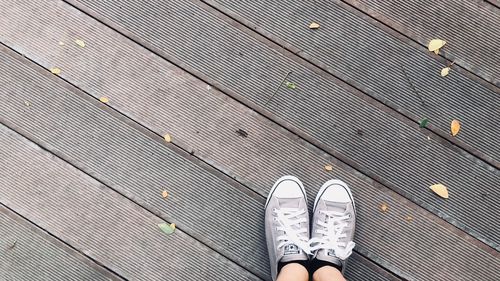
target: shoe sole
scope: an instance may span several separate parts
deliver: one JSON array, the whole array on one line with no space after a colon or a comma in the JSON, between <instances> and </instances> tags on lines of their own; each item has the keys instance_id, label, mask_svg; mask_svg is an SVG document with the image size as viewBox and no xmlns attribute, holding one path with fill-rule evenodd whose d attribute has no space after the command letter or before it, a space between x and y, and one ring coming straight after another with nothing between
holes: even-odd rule
<instances>
[{"instance_id":1,"label":"shoe sole","mask_svg":"<svg viewBox=\"0 0 500 281\"><path fill-rule=\"evenodd\" d=\"M266 209L269 201L277 187L278 187L280 183L286 180L291 180L299 184L300 187L306 201L307 203L307 198L306 194L305 189L302 183L297 177L288 175L287 176L283 176L276 181L268 195L264 209Z\"/></svg>"},{"instance_id":2,"label":"shoe sole","mask_svg":"<svg viewBox=\"0 0 500 281\"><path fill-rule=\"evenodd\" d=\"M337 179L333 179L328 181L323 184L319 191L314 203L313 212L314 213L316 209L317 204L319 200L327 188L331 186L332 185L339 185L346 189L353 205L354 211L356 216L356 209L354 199L353 197L350 189L345 182L342 181Z\"/></svg>"}]
</instances>

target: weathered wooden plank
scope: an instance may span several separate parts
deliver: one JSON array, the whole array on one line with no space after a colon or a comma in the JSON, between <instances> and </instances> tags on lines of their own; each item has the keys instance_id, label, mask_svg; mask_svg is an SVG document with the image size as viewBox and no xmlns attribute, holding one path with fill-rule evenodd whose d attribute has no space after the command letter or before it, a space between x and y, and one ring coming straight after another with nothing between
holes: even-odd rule
<instances>
[{"instance_id":1,"label":"weathered wooden plank","mask_svg":"<svg viewBox=\"0 0 500 281\"><path fill-rule=\"evenodd\" d=\"M291 1L268 3L261 1L244 2L219 0L207 0L210 4L250 27L331 73L416 121L424 117L431 118L434 130L443 137L499 167L500 151L494 143L499 130L493 130L490 121L496 119L495 107L488 103L498 89L486 82L474 80L475 76L460 68L455 68L446 79L440 77L439 72L448 62L428 52L426 48L408 39L400 41L402 36L380 24L376 26L371 24L374 20L362 19L365 15L344 3L333 3L338 1L319 1L311 5L307 2ZM453 138L449 132L450 121L454 118L462 120L471 130L461 136ZM312 18L322 22L323 28L314 31L307 28ZM475 104L474 111L468 106L457 106L457 99L463 100L460 105ZM277 14L273 13L286 5L285 12ZM479 82L487 84L494 89L483 88Z\"/></svg>"},{"instance_id":2,"label":"weathered wooden plank","mask_svg":"<svg viewBox=\"0 0 500 281\"><path fill-rule=\"evenodd\" d=\"M64 157L91 175L100 175L98 179L143 204L152 211L161 213L164 219L175 222L178 226L192 236L262 276L268 276L268 265L263 233L263 200L253 200L255 194L243 187L230 184L216 174L205 171L210 167L200 166L173 151L165 146L160 138L154 141L149 138L88 101L59 86L20 63L8 58L5 54L0 54L0 82L4 85L1 89L1 121L18 127L35 140L42 141L44 146L57 148L55 152L64 151ZM161 196L161 191L167 188L172 198L166 202ZM248 216L259 222L255 227L247 228ZM27 108L23 102L28 100L31 106Z\"/></svg>"},{"instance_id":3,"label":"weathered wooden plank","mask_svg":"<svg viewBox=\"0 0 500 281\"><path fill-rule=\"evenodd\" d=\"M207 0L208 3L280 44L331 73L416 121L425 117L430 118L433 130L450 141L464 147L476 155L485 159L493 158L492 163L499 165L500 149L495 142L500 136L499 130L495 130L495 122L499 120L500 97L494 90L486 88L476 81L454 68L446 78L440 77L440 72L449 62L440 61L423 46L414 46L402 41L396 36L363 18L351 7L338 1L323 0L312 3L305 1L242 1ZM450 134L450 122L454 119L460 120L464 126L461 134L454 138ZM484 52L473 52L474 56L483 56L489 60L499 56L500 51L490 56L495 51L485 47ZM312 20L321 23L319 30L312 30L307 27ZM406 5L396 5L401 8Z\"/></svg>"},{"instance_id":4,"label":"weathered wooden plank","mask_svg":"<svg viewBox=\"0 0 500 281\"><path fill-rule=\"evenodd\" d=\"M500 8L500 1L496 0L486 0L488 1L484 1L491 4L492 5L494 6L492 7Z\"/></svg>"},{"instance_id":5,"label":"weathered wooden plank","mask_svg":"<svg viewBox=\"0 0 500 281\"><path fill-rule=\"evenodd\" d=\"M152 7L149 2L126 2L118 7L115 2L86 1L86 5L99 12L104 22L108 18L120 24L114 27L126 26L126 33L159 52L164 56L201 76L252 107L311 142L388 186L493 247L497 247L500 240L500 226L488 222L499 219L497 214L492 214L489 210L497 207L498 185L500 174L497 169L482 162L415 124L375 102L362 93L350 88L348 92L338 80L304 66L305 62L298 63L272 47L268 41L262 42L238 29L214 15L207 13L205 6L201 7L189 2L164 2ZM444 202L428 191L428 186L437 182L445 183L454 192L453 199ZM288 70L294 70L289 79L299 85L296 90L282 89L267 106L262 108ZM34 58L47 57L35 50L27 49ZM475 212L467 211L472 203L476 208ZM38 59L42 65L47 66L43 59ZM54 55L63 53L55 50ZM493 98L489 104L497 102ZM26 47L13 47L20 50Z\"/></svg>"},{"instance_id":6,"label":"weathered wooden plank","mask_svg":"<svg viewBox=\"0 0 500 281\"><path fill-rule=\"evenodd\" d=\"M62 281L73 280L85 280L89 281L100 280L124 280L89 259L48 234L25 219L0 204L0 280L58 280ZM2 141L1 154L8 149ZM6 182L2 181L0 185L7 189ZM33 193L22 195L28 197ZM3 193L0 199L3 199Z\"/></svg>"},{"instance_id":7,"label":"weathered wooden plank","mask_svg":"<svg viewBox=\"0 0 500 281\"><path fill-rule=\"evenodd\" d=\"M111 98L110 105L131 116L158 134L171 133L175 144L188 149L195 148L194 154L240 180L264 196L275 179L284 173L297 174L305 182L311 199L324 180L338 175L355 188L355 195L359 203L360 225L356 239L359 251L395 272L409 279L435 277L439 279L452 274L459 276L470 276L465 265L454 261L454 257L472 253L480 268L493 263L491 251L475 243L472 238L457 230L383 187L369 181L350 168L336 163L334 175L323 172L322 168L324 164L335 160L321 151L297 139L278 126L217 91L207 89L207 85L129 41L114 37L112 31L98 26L94 21L81 21L62 11L50 6L51 11L56 11L69 21L63 24L72 31L74 27L69 23L74 23L84 30L91 27L100 32L93 32L83 60L76 60L55 54L54 59L64 70L62 76L98 97L105 94ZM154 161L139 165L127 160L122 164L128 171L118 171L120 177L110 177L106 164L102 164L98 152L94 156L80 155L75 162L86 171L112 185L118 185L133 191L132 195L144 198L142 191L136 194L135 181L130 173L136 170L144 171L143 178L157 177L148 173L157 171ZM251 245L263 244L262 237L247 225L260 225L260 218L248 212L243 229L251 233L245 243ZM99 143L109 145L105 134L97 131L80 143L101 149ZM66 140L61 143L55 136L49 137L43 141L58 144L56 150L74 157L75 153ZM101 153L113 157L130 149L116 142L110 152L103 148ZM35 140L46 133L44 128L30 128L37 125L24 122L21 127L29 127L29 132L36 130ZM351 273L384 280L383 275L374 276L367 270L356 268ZM165 153L162 149L146 149L152 145L142 138L139 142L145 148L139 154L155 151L160 154ZM385 215L378 212L378 205L384 201L389 203L391 211ZM46 102L37 102L39 110L56 110L57 106ZM267 267L267 260L251 261L256 255L245 255L243 262L260 263ZM247 139L234 132L240 128L249 133ZM236 238L228 247L241 247L241 241ZM91 62L96 61L96 54L104 54L98 66ZM407 223L404 219L409 214L415 218L414 223ZM434 248L437 254L429 259L428 248ZM58 116L49 116L56 124L63 124ZM127 69L143 69L127 76ZM36 40L39 47L46 46L46 42ZM106 124L115 122L108 119L98 121ZM445 269L438 265L443 263L452 265ZM64 104L73 104L72 100L57 103ZM483 276L492 276L487 268ZM116 88L116 81L120 81L121 88ZM415 267L427 269L414 272ZM46 120L46 116L42 112L43 117L35 119ZM17 69L21 67L16 64L10 68ZM262 203L263 196L255 199ZM402 247L394 247L395 243L400 243ZM94 121L94 126L99 127L99 123ZM86 107L75 105L79 109Z\"/></svg>"},{"instance_id":8,"label":"weathered wooden plank","mask_svg":"<svg viewBox=\"0 0 500 281\"><path fill-rule=\"evenodd\" d=\"M51 154L4 126L0 124L0 142L2 146L0 153L0 189L2 203L15 210L52 234L129 280L259 280L259 279L179 230L168 236L162 233L156 225L163 220L60 159ZM47 264L47 268L40 270L47 274L59 270L58 266ZM60 131L62 136L72 131ZM15 280L42 280L37 278ZM90 281L92 275L86 273ZM25 246L19 245L21 250Z\"/></svg>"},{"instance_id":9,"label":"weathered wooden plank","mask_svg":"<svg viewBox=\"0 0 500 281\"><path fill-rule=\"evenodd\" d=\"M353 6L425 46L434 38L441 38L448 41L448 45L440 51L443 56L495 85L500 86L500 45L500 33L496 27L500 26L500 10L487 2L478 0L468 1L461 0L445 1L433 1L429 0L419 1L410 1L402 5L399 1L353 0L343 0Z\"/></svg>"},{"instance_id":10,"label":"weathered wooden plank","mask_svg":"<svg viewBox=\"0 0 500 281\"><path fill-rule=\"evenodd\" d=\"M384 270L375 264L371 261L355 253L353 253L348 262L345 278L348 280L359 281L397 281L401 279Z\"/></svg>"}]
</instances>

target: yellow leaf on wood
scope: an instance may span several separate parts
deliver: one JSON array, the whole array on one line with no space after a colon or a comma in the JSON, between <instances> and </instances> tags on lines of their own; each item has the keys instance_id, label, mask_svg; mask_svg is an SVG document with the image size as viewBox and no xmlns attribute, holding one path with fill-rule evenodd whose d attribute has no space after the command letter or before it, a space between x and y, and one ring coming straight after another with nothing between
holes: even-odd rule
<instances>
[{"instance_id":1,"label":"yellow leaf on wood","mask_svg":"<svg viewBox=\"0 0 500 281\"><path fill-rule=\"evenodd\" d=\"M309 28L312 29L317 29L321 26L317 23L315 22L311 22L313 23L310 23Z\"/></svg>"},{"instance_id":2,"label":"yellow leaf on wood","mask_svg":"<svg viewBox=\"0 0 500 281\"><path fill-rule=\"evenodd\" d=\"M167 198L168 196L168 192L165 190L163 190L162 195L163 198Z\"/></svg>"},{"instance_id":3,"label":"yellow leaf on wood","mask_svg":"<svg viewBox=\"0 0 500 281\"><path fill-rule=\"evenodd\" d=\"M172 137L171 139L171 135L169 134L165 134L164 138L166 142L169 142L170 144Z\"/></svg>"},{"instance_id":4,"label":"yellow leaf on wood","mask_svg":"<svg viewBox=\"0 0 500 281\"><path fill-rule=\"evenodd\" d=\"M446 67L442 69L441 72L441 76L443 77L448 75L450 70L450 67Z\"/></svg>"},{"instance_id":5,"label":"yellow leaf on wood","mask_svg":"<svg viewBox=\"0 0 500 281\"><path fill-rule=\"evenodd\" d=\"M325 164L324 169L327 171L332 171L333 169L332 165L328 165L330 164L326 165Z\"/></svg>"},{"instance_id":6,"label":"yellow leaf on wood","mask_svg":"<svg viewBox=\"0 0 500 281\"><path fill-rule=\"evenodd\" d=\"M84 48L86 45L84 41L79 39L76 39L74 42L79 46L82 48Z\"/></svg>"},{"instance_id":7,"label":"yellow leaf on wood","mask_svg":"<svg viewBox=\"0 0 500 281\"><path fill-rule=\"evenodd\" d=\"M434 52L436 50L438 50L443 47L446 43L446 41L439 39L434 39L430 41L428 46L428 50Z\"/></svg>"},{"instance_id":8,"label":"yellow leaf on wood","mask_svg":"<svg viewBox=\"0 0 500 281\"><path fill-rule=\"evenodd\" d=\"M437 50L434 50L434 53L437 55L439 55L439 49L435 49Z\"/></svg>"},{"instance_id":9,"label":"yellow leaf on wood","mask_svg":"<svg viewBox=\"0 0 500 281\"><path fill-rule=\"evenodd\" d=\"M171 223L170 226L174 231L176 227L175 223Z\"/></svg>"},{"instance_id":10,"label":"yellow leaf on wood","mask_svg":"<svg viewBox=\"0 0 500 281\"><path fill-rule=\"evenodd\" d=\"M451 132L452 136L456 136L459 133L460 129L461 126L459 121L457 120L453 120L451 123Z\"/></svg>"},{"instance_id":11,"label":"yellow leaf on wood","mask_svg":"<svg viewBox=\"0 0 500 281\"><path fill-rule=\"evenodd\" d=\"M433 184L435 185L431 185L430 188L432 191L438 195L443 198L448 198L449 196L447 188L442 184Z\"/></svg>"},{"instance_id":12,"label":"yellow leaf on wood","mask_svg":"<svg viewBox=\"0 0 500 281\"><path fill-rule=\"evenodd\" d=\"M382 212L386 213L389 209L389 207L386 203L382 203L379 207Z\"/></svg>"},{"instance_id":13,"label":"yellow leaf on wood","mask_svg":"<svg viewBox=\"0 0 500 281\"><path fill-rule=\"evenodd\" d=\"M406 221L411 222L413 221L413 217L409 215L406 216Z\"/></svg>"},{"instance_id":14,"label":"yellow leaf on wood","mask_svg":"<svg viewBox=\"0 0 500 281\"><path fill-rule=\"evenodd\" d=\"M59 74L61 73L61 69L57 68L51 68L50 70L52 74L60 75Z\"/></svg>"},{"instance_id":15,"label":"yellow leaf on wood","mask_svg":"<svg viewBox=\"0 0 500 281\"><path fill-rule=\"evenodd\" d=\"M109 98L107 97L101 97L99 100L103 103L108 103L109 102Z\"/></svg>"}]
</instances>

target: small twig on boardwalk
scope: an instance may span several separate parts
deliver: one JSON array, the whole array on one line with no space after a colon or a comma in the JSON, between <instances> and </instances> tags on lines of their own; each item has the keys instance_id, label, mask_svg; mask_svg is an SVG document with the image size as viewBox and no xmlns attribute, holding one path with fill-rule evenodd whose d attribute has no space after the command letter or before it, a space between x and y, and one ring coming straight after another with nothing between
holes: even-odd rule
<instances>
[{"instance_id":1,"label":"small twig on boardwalk","mask_svg":"<svg viewBox=\"0 0 500 281\"><path fill-rule=\"evenodd\" d=\"M289 71L283 79L277 88L272 95L267 101L265 105L267 105L269 103L279 90L288 77L292 72L293 71Z\"/></svg>"},{"instance_id":2,"label":"small twig on boardwalk","mask_svg":"<svg viewBox=\"0 0 500 281\"><path fill-rule=\"evenodd\" d=\"M17 243L17 239L16 239L11 246L8 247L8 251L9 250L13 249L16 245Z\"/></svg>"},{"instance_id":3,"label":"small twig on boardwalk","mask_svg":"<svg viewBox=\"0 0 500 281\"><path fill-rule=\"evenodd\" d=\"M416 89L414 85L407 74L407 73L403 65L400 64L401 67L403 71L403 73L405 77L413 91L419 99L423 107L424 105L425 107L425 103L421 96Z\"/></svg>"}]
</instances>

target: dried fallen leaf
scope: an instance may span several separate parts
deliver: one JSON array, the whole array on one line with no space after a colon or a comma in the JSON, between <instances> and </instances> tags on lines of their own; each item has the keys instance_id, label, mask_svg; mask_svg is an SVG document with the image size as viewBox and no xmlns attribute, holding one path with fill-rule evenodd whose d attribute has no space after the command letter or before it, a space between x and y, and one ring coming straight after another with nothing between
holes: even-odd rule
<instances>
[{"instance_id":1,"label":"dried fallen leaf","mask_svg":"<svg viewBox=\"0 0 500 281\"><path fill-rule=\"evenodd\" d=\"M413 217L409 215L407 215L405 219L407 222L412 222L413 221Z\"/></svg>"},{"instance_id":2,"label":"dried fallen leaf","mask_svg":"<svg viewBox=\"0 0 500 281\"><path fill-rule=\"evenodd\" d=\"M315 22L311 22L313 23L310 23L309 28L312 29L317 29L321 26L317 23Z\"/></svg>"},{"instance_id":3,"label":"dried fallen leaf","mask_svg":"<svg viewBox=\"0 0 500 281\"><path fill-rule=\"evenodd\" d=\"M162 232L169 235L173 233L174 233L175 229L175 224L171 223L173 224L163 223L159 223L158 226Z\"/></svg>"},{"instance_id":4,"label":"dried fallen leaf","mask_svg":"<svg viewBox=\"0 0 500 281\"><path fill-rule=\"evenodd\" d=\"M291 82L287 82L284 84L288 87L286 88L292 89L296 89L297 85L295 83Z\"/></svg>"},{"instance_id":5,"label":"dried fallen leaf","mask_svg":"<svg viewBox=\"0 0 500 281\"><path fill-rule=\"evenodd\" d=\"M437 50L434 50L434 53L437 55L439 55L439 49L435 49Z\"/></svg>"},{"instance_id":6,"label":"dried fallen leaf","mask_svg":"<svg viewBox=\"0 0 500 281\"><path fill-rule=\"evenodd\" d=\"M171 140L171 135L169 134L165 134L164 138L166 142L169 142L170 144Z\"/></svg>"},{"instance_id":7,"label":"dried fallen leaf","mask_svg":"<svg viewBox=\"0 0 500 281\"><path fill-rule=\"evenodd\" d=\"M443 47L446 43L446 41L439 39L434 39L429 42L428 49L429 51L434 52L437 50L438 50Z\"/></svg>"},{"instance_id":8,"label":"dried fallen leaf","mask_svg":"<svg viewBox=\"0 0 500 281\"><path fill-rule=\"evenodd\" d=\"M26 101L24 102L25 106L30 107L31 105L32 104L28 101Z\"/></svg>"},{"instance_id":9,"label":"dried fallen leaf","mask_svg":"<svg viewBox=\"0 0 500 281\"><path fill-rule=\"evenodd\" d=\"M248 133L245 131L241 129L237 129L239 130L235 131L238 135L244 138L247 138L248 137Z\"/></svg>"},{"instance_id":10,"label":"dried fallen leaf","mask_svg":"<svg viewBox=\"0 0 500 281\"><path fill-rule=\"evenodd\" d=\"M107 97L100 97L100 99L99 100L103 103L108 103L109 102L109 98Z\"/></svg>"},{"instance_id":11,"label":"dried fallen leaf","mask_svg":"<svg viewBox=\"0 0 500 281\"><path fill-rule=\"evenodd\" d=\"M327 164L327 165L324 166L324 169L327 171L332 171L333 169L332 165Z\"/></svg>"},{"instance_id":12,"label":"dried fallen leaf","mask_svg":"<svg viewBox=\"0 0 500 281\"><path fill-rule=\"evenodd\" d=\"M381 203L379 207L381 211L385 213L389 210L389 206L385 203Z\"/></svg>"},{"instance_id":13,"label":"dried fallen leaf","mask_svg":"<svg viewBox=\"0 0 500 281\"><path fill-rule=\"evenodd\" d=\"M425 118L419 121L419 127L421 128L425 128L427 125L429 121L427 118Z\"/></svg>"},{"instance_id":14,"label":"dried fallen leaf","mask_svg":"<svg viewBox=\"0 0 500 281\"><path fill-rule=\"evenodd\" d=\"M163 190L162 195L163 198L167 198L168 196L168 192L165 190Z\"/></svg>"},{"instance_id":15,"label":"dried fallen leaf","mask_svg":"<svg viewBox=\"0 0 500 281\"><path fill-rule=\"evenodd\" d=\"M74 42L79 46L82 48L84 48L86 45L84 41L79 39L76 39Z\"/></svg>"},{"instance_id":16,"label":"dried fallen leaf","mask_svg":"<svg viewBox=\"0 0 500 281\"><path fill-rule=\"evenodd\" d=\"M51 68L50 70L52 74L60 75L59 74L61 73L61 69L57 68Z\"/></svg>"},{"instance_id":17,"label":"dried fallen leaf","mask_svg":"<svg viewBox=\"0 0 500 281\"><path fill-rule=\"evenodd\" d=\"M441 72L441 76L443 77L448 75L450 70L450 67L446 67L442 69Z\"/></svg>"},{"instance_id":18,"label":"dried fallen leaf","mask_svg":"<svg viewBox=\"0 0 500 281\"><path fill-rule=\"evenodd\" d=\"M435 185L431 185L430 188L432 191L438 195L443 198L448 198L449 196L447 188L442 184L433 184Z\"/></svg>"},{"instance_id":19,"label":"dried fallen leaf","mask_svg":"<svg viewBox=\"0 0 500 281\"><path fill-rule=\"evenodd\" d=\"M459 133L461 125L459 121L457 120L453 120L451 123L451 132L452 136L456 136Z\"/></svg>"}]
</instances>

